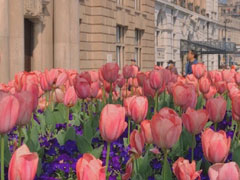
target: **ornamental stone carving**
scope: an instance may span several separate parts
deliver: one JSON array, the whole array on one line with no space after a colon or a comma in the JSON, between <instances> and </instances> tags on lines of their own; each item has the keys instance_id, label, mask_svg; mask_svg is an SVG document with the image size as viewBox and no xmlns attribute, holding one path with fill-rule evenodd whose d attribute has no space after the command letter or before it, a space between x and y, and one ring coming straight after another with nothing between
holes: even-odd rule
<instances>
[{"instance_id":1,"label":"ornamental stone carving","mask_svg":"<svg viewBox=\"0 0 240 180\"><path fill-rule=\"evenodd\" d=\"M44 10L46 6L49 2L51 0L24 0L24 15L25 17L33 20L34 21L40 21L38 20L42 21L44 16Z\"/></svg>"}]
</instances>

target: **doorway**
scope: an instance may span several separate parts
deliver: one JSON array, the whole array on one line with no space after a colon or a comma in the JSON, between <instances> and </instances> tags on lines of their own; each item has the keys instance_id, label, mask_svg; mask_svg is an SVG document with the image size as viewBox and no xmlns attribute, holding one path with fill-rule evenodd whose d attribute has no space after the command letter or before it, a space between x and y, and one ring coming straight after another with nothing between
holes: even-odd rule
<instances>
[{"instance_id":1,"label":"doorway","mask_svg":"<svg viewBox=\"0 0 240 180\"><path fill-rule=\"evenodd\" d=\"M25 59L24 70L28 72L31 71L31 61L33 54L33 29L34 23L27 19L24 19L24 49L25 57L24 57Z\"/></svg>"}]
</instances>

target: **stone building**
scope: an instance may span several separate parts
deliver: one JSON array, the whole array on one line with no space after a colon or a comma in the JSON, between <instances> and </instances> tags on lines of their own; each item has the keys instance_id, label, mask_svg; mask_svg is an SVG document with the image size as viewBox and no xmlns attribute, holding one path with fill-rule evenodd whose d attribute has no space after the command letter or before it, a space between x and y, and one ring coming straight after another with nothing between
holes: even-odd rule
<instances>
[{"instance_id":1,"label":"stone building","mask_svg":"<svg viewBox=\"0 0 240 180\"><path fill-rule=\"evenodd\" d=\"M227 3L219 3L219 40L225 41L228 42L232 42L236 44L236 48L239 53L240 51L240 4L240 0L228 0ZM240 66L240 54L230 54L225 58L223 54L221 57L222 62L220 63L224 64L227 62L228 65L235 64L239 66Z\"/></svg>"},{"instance_id":2,"label":"stone building","mask_svg":"<svg viewBox=\"0 0 240 180\"><path fill-rule=\"evenodd\" d=\"M180 55L180 40L199 41L218 41L218 1L216 0L156 0L155 11L156 46L155 50L156 56L156 64L164 66L167 66L167 61L172 60L176 62L176 66L181 74L184 70L186 60L186 56L182 59ZM199 61L203 62L207 65L209 70L218 68L218 55L203 55L199 57Z\"/></svg>"},{"instance_id":3,"label":"stone building","mask_svg":"<svg viewBox=\"0 0 240 180\"><path fill-rule=\"evenodd\" d=\"M135 59L142 70L148 70L152 68L155 62L154 49L154 12L155 0L0 0L0 73L0 82L6 82L14 77L14 74L20 71L38 70L42 71L46 68L58 68L75 69L81 71L100 68L102 64L111 61L116 61L121 67L128 63L131 59Z\"/></svg>"}]
</instances>

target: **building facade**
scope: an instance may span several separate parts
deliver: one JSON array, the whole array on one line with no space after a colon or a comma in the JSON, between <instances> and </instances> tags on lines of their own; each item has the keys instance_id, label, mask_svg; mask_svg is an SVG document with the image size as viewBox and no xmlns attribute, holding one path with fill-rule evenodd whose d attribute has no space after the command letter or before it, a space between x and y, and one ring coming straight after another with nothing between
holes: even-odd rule
<instances>
[{"instance_id":1,"label":"building facade","mask_svg":"<svg viewBox=\"0 0 240 180\"><path fill-rule=\"evenodd\" d=\"M172 60L176 62L176 66L179 72L183 74L186 61L186 55L183 59L181 56L180 48L180 40L199 41L218 41L218 31L217 27L218 21L218 0L167 0L156 0L155 13L155 26L156 31L155 35L156 39L156 46L155 50L156 56L156 64L161 65L164 67L167 66L167 61ZM207 65L209 70L216 69L218 68L218 55L201 55L198 60L201 61Z\"/></svg>"},{"instance_id":2,"label":"building facade","mask_svg":"<svg viewBox=\"0 0 240 180\"><path fill-rule=\"evenodd\" d=\"M97 69L107 62L116 61L122 67L132 59L136 59L138 65L144 70L148 70L152 68L155 62L154 49L154 35L155 31L154 20L154 12L155 0L0 0L0 66L1 73L0 82L6 82L14 77L14 74L20 71L38 70L42 71L46 68L59 68L74 69L78 71L82 71L92 69Z\"/></svg>"},{"instance_id":3,"label":"building facade","mask_svg":"<svg viewBox=\"0 0 240 180\"><path fill-rule=\"evenodd\" d=\"M239 53L240 51L240 35L239 37L240 31L240 1L238 0L228 0L227 3L219 3L219 40L225 41L228 42L232 42L236 44L236 48ZM230 54L225 57L222 54L221 58L221 63L223 64L227 63L228 67L232 64L234 64L240 66L240 54Z\"/></svg>"}]
</instances>

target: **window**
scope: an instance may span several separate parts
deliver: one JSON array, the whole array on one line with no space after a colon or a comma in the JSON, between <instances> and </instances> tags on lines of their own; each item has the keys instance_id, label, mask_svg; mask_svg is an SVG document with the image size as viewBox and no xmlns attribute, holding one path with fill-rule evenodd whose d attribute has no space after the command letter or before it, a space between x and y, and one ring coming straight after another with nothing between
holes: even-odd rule
<instances>
[{"instance_id":1,"label":"window","mask_svg":"<svg viewBox=\"0 0 240 180\"><path fill-rule=\"evenodd\" d=\"M157 31L156 34L156 46L159 46L159 33L161 32Z\"/></svg>"},{"instance_id":2,"label":"window","mask_svg":"<svg viewBox=\"0 0 240 180\"><path fill-rule=\"evenodd\" d=\"M116 60L121 70L122 64L123 66L124 56L124 41L125 27L123 26L117 25L116 30Z\"/></svg>"},{"instance_id":3,"label":"window","mask_svg":"<svg viewBox=\"0 0 240 180\"><path fill-rule=\"evenodd\" d=\"M140 5L141 7L141 0L135 0L135 9L137 10L141 10Z\"/></svg>"},{"instance_id":4,"label":"window","mask_svg":"<svg viewBox=\"0 0 240 180\"><path fill-rule=\"evenodd\" d=\"M123 1L125 0L117 0L117 4L119 5L123 5Z\"/></svg>"},{"instance_id":5,"label":"window","mask_svg":"<svg viewBox=\"0 0 240 180\"><path fill-rule=\"evenodd\" d=\"M143 31L139 29L135 29L135 57L136 63L140 68L141 66L141 48L142 50L141 45L141 40L143 32Z\"/></svg>"}]
</instances>

